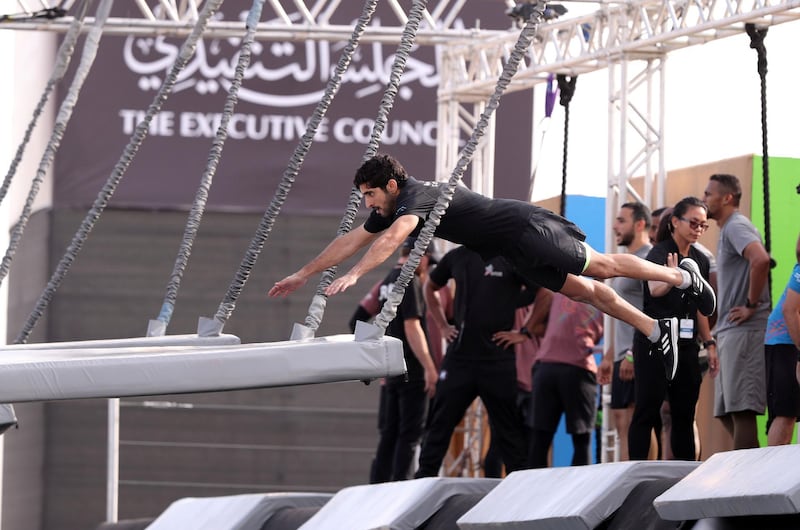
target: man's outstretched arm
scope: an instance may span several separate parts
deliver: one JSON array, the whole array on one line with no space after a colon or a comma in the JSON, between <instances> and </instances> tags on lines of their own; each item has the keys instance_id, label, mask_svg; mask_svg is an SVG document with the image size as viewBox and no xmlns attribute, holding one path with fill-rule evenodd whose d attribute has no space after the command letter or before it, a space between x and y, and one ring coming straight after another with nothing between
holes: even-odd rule
<instances>
[{"instance_id":1,"label":"man's outstretched arm","mask_svg":"<svg viewBox=\"0 0 800 530\"><path fill-rule=\"evenodd\" d=\"M359 278L384 262L393 254L415 229L419 221L419 217L412 215L403 215L396 219L390 227L381 233L361 259L345 274L333 281L325 293L329 296L342 292L356 283Z\"/></svg>"},{"instance_id":2,"label":"man's outstretched arm","mask_svg":"<svg viewBox=\"0 0 800 530\"><path fill-rule=\"evenodd\" d=\"M339 263L355 254L358 250L366 246L377 238L378 234L369 233L362 225L336 238L318 255L296 272L275 283L268 293L270 297L285 296L303 286L312 275L317 274Z\"/></svg>"}]
</instances>

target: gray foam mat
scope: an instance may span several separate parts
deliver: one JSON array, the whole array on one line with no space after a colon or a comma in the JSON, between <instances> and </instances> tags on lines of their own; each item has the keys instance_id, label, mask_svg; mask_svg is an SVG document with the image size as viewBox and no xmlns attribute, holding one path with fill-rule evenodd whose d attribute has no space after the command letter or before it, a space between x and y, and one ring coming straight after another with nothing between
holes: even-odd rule
<instances>
[{"instance_id":1,"label":"gray foam mat","mask_svg":"<svg viewBox=\"0 0 800 530\"><path fill-rule=\"evenodd\" d=\"M359 530L387 529L398 530L413 530L420 526L439 510L449 498L457 495L487 493L501 483L499 479L459 478L438 477L351 487L341 490L306 523L302 526L300 530L327 530L336 529Z\"/></svg>"},{"instance_id":2,"label":"gray foam mat","mask_svg":"<svg viewBox=\"0 0 800 530\"><path fill-rule=\"evenodd\" d=\"M800 468L797 464L800 459L800 446L796 445L760 448L716 453L700 466L671 488L655 499L654 504L661 518L672 520L696 520L705 518L745 516L775 514L787 514L800 512Z\"/></svg>"},{"instance_id":3,"label":"gray foam mat","mask_svg":"<svg viewBox=\"0 0 800 530\"><path fill-rule=\"evenodd\" d=\"M301 493L267 493L265 494L248 494L218 497L196 498L185 498L174 502L157 518L148 526L146 530L172 530L181 529L204 530L261 530L265 524L275 513L287 508L321 507L333 497L329 494Z\"/></svg>"},{"instance_id":4,"label":"gray foam mat","mask_svg":"<svg viewBox=\"0 0 800 530\"><path fill-rule=\"evenodd\" d=\"M600 464L587 466L525 470L512 473L468 512L457 521L461 529L505 529L592 530L614 513L623 503L633 488L641 482L662 478L682 478L699 465L695 462L661 461L639 461Z\"/></svg>"}]
</instances>

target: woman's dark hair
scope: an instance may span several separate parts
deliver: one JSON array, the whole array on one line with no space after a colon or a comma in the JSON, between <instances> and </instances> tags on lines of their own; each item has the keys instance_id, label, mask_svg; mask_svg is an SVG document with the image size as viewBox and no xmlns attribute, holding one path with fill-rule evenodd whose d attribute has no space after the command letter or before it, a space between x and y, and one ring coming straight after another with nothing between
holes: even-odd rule
<instances>
[{"instance_id":1,"label":"woman's dark hair","mask_svg":"<svg viewBox=\"0 0 800 530\"><path fill-rule=\"evenodd\" d=\"M671 238L672 230L671 220L673 209L672 207L664 207L662 210L657 229L655 239L657 243Z\"/></svg>"},{"instance_id":2,"label":"woman's dark hair","mask_svg":"<svg viewBox=\"0 0 800 530\"><path fill-rule=\"evenodd\" d=\"M683 218L690 207L699 207L706 211L708 206L699 198L690 196L685 198L680 201L672 208L665 211L661 218L655 241L659 242L672 237L674 231L674 227L671 221L672 218Z\"/></svg>"},{"instance_id":3,"label":"woman's dark hair","mask_svg":"<svg viewBox=\"0 0 800 530\"><path fill-rule=\"evenodd\" d=\"M387 154L377 154L363 163L356 172L354 180L355 187L365 184L370 188L379 188L385 190L389 180L393 179L397 181L398 187L402 188L406 183L408 176L403 166L394 158Z\"/></svg>"}]
</instances>

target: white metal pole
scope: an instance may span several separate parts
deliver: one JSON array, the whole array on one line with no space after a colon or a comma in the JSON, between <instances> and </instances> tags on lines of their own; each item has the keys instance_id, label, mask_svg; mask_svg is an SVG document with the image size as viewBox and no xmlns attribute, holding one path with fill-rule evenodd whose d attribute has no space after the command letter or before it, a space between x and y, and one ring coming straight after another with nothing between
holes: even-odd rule
<instances>
[{"instance_id":1,"label":"white metal pole","mask_svg":"<svg viewBox=\"0 0 800 530\"><path fill-rule=\"evenodd\" d=\"M120 402L119 398L112 398L108 400L108 432L107 455L107 484L106 491L107 495L106 512L106 520L109 522L117 522L118 518L119 476L119 423Z\"/></svg>"}]
</instances>

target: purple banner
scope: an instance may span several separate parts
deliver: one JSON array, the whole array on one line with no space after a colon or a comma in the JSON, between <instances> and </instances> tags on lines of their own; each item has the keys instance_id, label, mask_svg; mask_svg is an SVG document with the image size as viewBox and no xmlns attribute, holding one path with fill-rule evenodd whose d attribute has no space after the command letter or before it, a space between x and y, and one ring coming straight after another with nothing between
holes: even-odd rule
<instances>
[{"instance_id":1,"label":"purple banner","mask_svg":"<svg viewBox=\"0 0 800 530\"><path fill-rule=\"evenodd\" d=\"M210 209L238 209L262 211L269 202L346 43L342 42L256 41L248 68L207 204ZM183 40L174 38L105 36L64 138L56 163L54 202L56 207L88 207L95 199L174 62ZM203 39L168 100L151 124L150 131L111 201L111 207L177 208L190 206L204 171L236 65L240 39ZM394 45L362 43L322 124L283 211L331 213L343 211L354 172L363 156L396 51ZM433 179L437 135L436 92L439 81L435 47L419 45L411 55L379 150L398 156L410 173L422 179ZM525 198L530 160L531 94L506 94L498 112L496 172L496 196ZM507 28L511 23L499 2L490 7L477 3L463 11L459 26L473 27L479 17L481 28ZM348 2L338 8L333 24L353 25L361 8L360 2ZM243 0L228 0L218 18L241 21L250 5ZM382 3L372 23L398 27L395 15ZM263 21L273 16L265 6Z\"/></svg>"}]
</instances>

